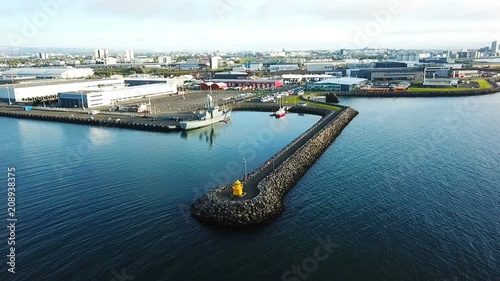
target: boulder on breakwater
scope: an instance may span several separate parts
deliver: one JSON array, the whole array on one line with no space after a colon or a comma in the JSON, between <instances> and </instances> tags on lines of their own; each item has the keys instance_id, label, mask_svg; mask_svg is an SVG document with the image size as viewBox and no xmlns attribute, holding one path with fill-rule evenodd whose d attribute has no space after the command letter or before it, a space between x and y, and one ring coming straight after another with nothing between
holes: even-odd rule
<instances>
[{"instance_id":1,"label":"boulder on breakwater","mask_svg":"<svg viewBox=\"0 0 500 281\"><path fill-rule=\"evenodd\" d=\"M284 196L303 176L316 161L341 133L342 131L358 113L358 112L350 108L344 108L340 113L326 116L322 119L329 118L322 128L311 138L273 171L266 176L257 186L259 193L256 197L247 200L239 201L222 200L216 195L231 186L221 186L213 189L194 202L191 207L191 212L193 217L202 222L213 225L229 227L243 227L269 223L282 213L284 208L283 204ZM322 110L322 113L333 112L328 110Z\"/></svg>"}]
</instances>

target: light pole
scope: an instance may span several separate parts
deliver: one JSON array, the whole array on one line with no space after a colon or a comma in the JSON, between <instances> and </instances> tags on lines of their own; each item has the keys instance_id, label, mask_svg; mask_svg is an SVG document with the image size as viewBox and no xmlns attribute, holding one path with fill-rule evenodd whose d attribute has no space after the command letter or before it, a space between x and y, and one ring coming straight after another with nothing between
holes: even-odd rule
<instances>
[{"instance_id":1,"label":"light pole","mask_svg":"<svg viewBox=\"0 0 500 281\"><path fill-rule=\"evenodd\" d=\"M244 166L244 178L246 181L247 175L247 162L245 158L243 158Z\"/></svg>"},{"instance_id":2,"label":"light pole","mask_svg":"<svg viewBox=\"0 0 500 281\"><path fill-rule=\"evenodd\" d=\"M12 105L10 97L10 88L7 86L8 99L9 105Z\"/></svg>"},{"instance_id":3,"label":"light pole","mask_svg":"<svg viewBox=\"0 0 500 281\"><path fill-rule=\"evenodd\" d=\"M83 96L83 91L80 91L81 96L82 110L85 110Z\"/></svg>"},{"instance_id":4,"label":"light pole","mask_svg":"<svg viewBox=\"0 0 500 281\"><path fill-rule=\"evenodd\" d=\"M148 95L149 103L149 114L152 115L152 110L151 99L151 95Z\"/></svg>"}]
</instances>

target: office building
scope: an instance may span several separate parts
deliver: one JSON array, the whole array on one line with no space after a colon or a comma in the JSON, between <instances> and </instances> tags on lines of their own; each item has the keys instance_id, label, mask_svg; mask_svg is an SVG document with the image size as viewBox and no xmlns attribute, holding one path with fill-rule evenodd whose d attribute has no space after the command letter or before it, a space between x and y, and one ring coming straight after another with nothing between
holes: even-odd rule
<instances>
[{"instance_id":1,"label":"office building","mask_svg":"<svg viewBox=\"0 0 500 281\"><path fill-rule=\"evenodd\" d=\"M43 59L41 60L49 59L50 57L50 55L46 53L38 53L37 56L38 59Z\"/></svg>"},{"instance_id":2,"label":"office building","mask_svg":"<svg viewBox=\"0 0 500 281\"><path fill-rule=\"evenodd\" d=\"M172 57L168 56L161 56L159 57L158 58L158 63L159 63L163 65L168 65L172 63Z\"/></svg>"},{"instance_id":3,"label":"office building","mask_svg":"<svg viewBox=\"0 0 500 281\"><path fill-rule=\"evenodd\" d=\"M221 58L219 57L211 57L210 60L210 69L215 70L213 69L218 69L219 67L219 62Z\"/></svg>"},{"instance_id":4,"label":"office building","mask_svg":"<svg viewBox=\"0 0 500 281\"><path fill-rule=\"evenodd\" d=\"M499 48L498 43L497 41L493 41L491 47L491 53L494 53L495 54L499 52Z\"/></svg>"},{"instance_id":5,"label":"office building","mask_svg":"<svg viewBox=\"0 0 500 281\"><path fill-rule=\"evenodd\" d=\"M408 64L403 62L385 61L381 61L383 62L376 62L375 64L375 68L403 68L408 67Z\"/></svg>"},{"instance_id":6,"label":"office building","mask_svg":"<svg viewBox=\"0 0 500 281\"><path fill-rule=\"evenodd\" d=\"M134 50L130 49L126 50L125 51L125 57L124 55L125 62L129 62L133 61L135 57L134 52Z\"/></svg>"},{"instance_id":7,"label":"office building","mask_svg":"<svg viewBox=\"0 0 500 281\"><path fill-rule=\"evenodd\" d=\"M108 49L95 49L95 56L94 54L95 59L104 59L109 57L109 53Z\"/></svg>"}]
</instances>

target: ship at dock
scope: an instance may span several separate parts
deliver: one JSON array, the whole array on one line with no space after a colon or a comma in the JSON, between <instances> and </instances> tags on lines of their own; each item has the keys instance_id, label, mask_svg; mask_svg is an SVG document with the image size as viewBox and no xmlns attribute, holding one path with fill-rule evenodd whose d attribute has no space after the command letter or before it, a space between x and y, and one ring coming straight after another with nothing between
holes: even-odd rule
<instances>
[{"instance_id":1,"label":"ship at dock","mask_svg":"<svg viewBox=\"0 0 500 281\"><path fill-rule=\"evenodd\" d=\"M232 109L223 109L218 106L214 103L212 95L207 94L207 100L205 109L194 111L194 119L180 122L179 125L183 130L191 130L208 126L220 122L225 122L230 119Z\"/></svg>"}]
</instances>

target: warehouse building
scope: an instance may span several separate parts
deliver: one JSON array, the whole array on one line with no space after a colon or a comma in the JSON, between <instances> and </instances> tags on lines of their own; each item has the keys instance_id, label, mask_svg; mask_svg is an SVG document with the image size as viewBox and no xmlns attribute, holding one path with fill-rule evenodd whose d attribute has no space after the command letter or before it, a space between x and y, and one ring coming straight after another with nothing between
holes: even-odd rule
<instances>
[{"instance_id":1,"label":"warehouse building","mask_svg":"<svg viewBox=\"0 0 500 281\"><path fill-rule=\"evenodd\" d=\"M200 89L203 90L224 90L228 88L228 86L226 83L218 82L217 83L211 82L208 82L200 84Z\"/></svg>"},{"instance_id":2,"label":"warehouse building","mask_svg":"<svg viewBox=\"0 0 500 281\"><path fill-rule=\"evenodd\" d=\"M298 64L273 64L269 65L269 71L272 72L290 71L299 70L300 68Z\"/></svg>"},{"instance_id":3,"label":"warehouse building","mask_svg":"<svg viewBox=\"0 0 500 281\"><path fill-rule=\"evenodd\" d=\"M323 72L321 73L327 72L334 71L338 66L345 65L345 61L338 62L340 61L332 61L330 62L311 62L305 63L306 69L307 71L312 72Z\"/></svg>"},{"instance_id":4,"label":"warehouse building","mask_svg":"<svg viewBox=\"0 0 500 281\"><path fill-rule=\"evenodd\" d=\"M376 62L375 64L375 68L403 68L408 67L408 64L403 62L402 62L384 61L382 62Z\"/></svg>"},{"instance_id":5,"label":"warehouse building","mask_svg":"<svg viewBox=\"0 0 500 281\"><path fill-rule=\"evenodd\" d=\"M281 76L285 84L295 84L303 82L316 82L328 79L335 78L335 76L326 74L303 74L305 75L299 74L285 74Z\"/></svg>"},{"instance_id":6,"label":"warehouse building","mask_svg":"<svg viewBox=\"0 0 500 281\"><path fill-rule=\"evenodd\" d=\"M94 75L93 69L87 68L14 68L6 71L0 72L0 76L8 78L12 78L33 77L37 79L71 79L86 78Z\"/></svg>"},{"instance_id":7,"label":"warehouse building","mask_svg":"<svg viewBox=\"0 0 500 281\"><path fill-rule=\"evenodd\" d=\"M419 80L424 78L424 73L423 68L417 67L409 67L405 68L376 68L351 70L349 71L350 77L361 78L367 79L373 81L398 80Z\"/></svg>"},{"instance_id":8,"label":"warehouse building","mask_svg":"<svg viewBox=\"0 0 500 281\"><path fill-rule=\"evenodd\" d=\"M177 87L173 84L152 84L154 85L149 85L130 87L124 87L116 89L88 90L58 93L59 103L61 107L93 108L107 106L111 106L115 103L120 101L158 95L169 94L173 94L177 93Z\"/></svg>"},{"instance_id":9,"label":"warehouse building","mask_svg":"<svg viewBox=\"0 0 500 281\"><path fill-rule=\"evenodd\" d=\"M273 79L266 80L262 80L240 79L213 79L209 82L220 82L224 83L229 87L240 87L261 88L279 88L283 86L283 81L281 80L271 80Z\"/></svg>"},{"instance_id":10,"label":"warehouse building","mask_svg":"<svg viewBox=\"0 0 500 281\"><path fill-rule=\"evenodd\" d=\"M214 79L247 79L249 75L247 72L227 71L229 72L219 72L214 74Z\"/></svg>"},{"instance_id":11,"label":"warehouse building","mask_svg":"<svg viewBox=\"0 0 500 281\"><path fill-rule=\"evenodd\" d=\"M452 77L457 78L467 78L478 77L479 75L479 71L477 70L454 70L452 76Z\"/></svg>"},{"instance_id":12,"label":"warehouse building","mask_svg":"<svg viewBox=\"0 0 500 281\"><path fill-rule=\"evenodd\" d=\"M254 63L249 63L245 65L247 69L249 69L251 71L258 71L262 70L263 66L263 65L264 64L260 63L252 62Z\"/></svg>"},{"instance_id":13,"label":"warehouse building","mask_svg":"<svg viewBox=\"0 0 500 281\"><path fill-rule=\"evenodd\" d=\"M61 80L56 81L52 80L38 80L17 84L0 85L0 101L9 102L7 101L16 102L31 102L37 100L50 100L57 99L58 93L63 92L109 88L124 87L124 79L108 79L106 80L90 80L77 82Z\"/></svg>"},{"instance_id":14,"label":"warehouse building","mask_svg":"<svg viewBox=\"0 0 500 281\"><path fill-rule=\"evenodd\" d=\"M334 79L329 79L317 82L307 84L306 89L312 91L338 91L336 92L345 91L351 91L359 87L368 83L368 79L356 78L332 78Z\"/></svg>"},{"instance_id":15,"label":"warehouse building","mask_svg":"<svg viewBox=\"0 0 500 281\"><path fill-rule=\"evenodd\" d=\"M166 84L169 82L168 79L164 78L158 78L140 77L135 77L131 78L125 78L124 81L125 85L132 87L135 86L139 86L157 84Z\"/></svg>"}]
</instances>

